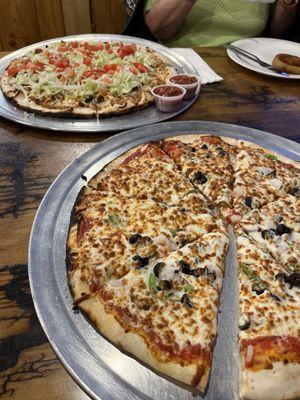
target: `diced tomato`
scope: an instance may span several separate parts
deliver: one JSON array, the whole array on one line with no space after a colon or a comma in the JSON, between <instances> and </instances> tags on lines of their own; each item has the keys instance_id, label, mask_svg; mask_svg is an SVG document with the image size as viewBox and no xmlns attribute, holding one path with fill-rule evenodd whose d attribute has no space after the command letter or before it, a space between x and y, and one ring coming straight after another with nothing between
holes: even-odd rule
<instances>
[{"instance_id":1,"label":"diced tomato","mask_svg":"<svg viewBox=\"0 0 300 400\"><path fill-rule=\"evenodd\" d=\"M133 63L133 65L137 68L139 72L144 73L148 72L148 68L142 64L137 62Z\"/></svg>"},{"instance_id":2,"label":"diced tomato","mask_svg":"<svg viewBox=\"0 0 300 400\"><path fill-rule=\"evenodd\" d=\"M77 41L73 41L75 42L70 42L70 46L75 49L76 48L78 48L79 44Z\"/></svg>"},{"instance_id":3,"label":"diced tomato","mask_svg":"<svg viewBox=\"0 0 300 400\"><path fill-rule=\"evenodd\" d=\"M56 66L56 67L61 69L65 69L69 67L69 60L65 59L58 60L52 59L48 61L50 62L49 63Z\"/></svg>"},{"instance_id":4,"label":"diced tomato","mask_svg":"<svg viewBox=\"0 0 300 400\"><path fill-rule=\"evenodd\" d=\"M60 46L56 49L60 52L66 52L70 50L70 48L66 45L62 45L64 46Z\"/></svg>"},{"instance_id":5,"label":"diced tomato","mask_svg":"<svg viewBox=\"0 0 300 400\"><path fill-rule=\"evenodd\" d=\"M91 58L84 57L84 59L83 63L86 65L91 65L91 60L92 62Z\"/></svg>"},{"instance_id":6,"label":"diced tomato","mask_svg":"<svg viewBox=\"0 0 300 400\"><path fill-rule=\"evenodd\" d=\"M113 50L112 49L108 49L107 52L108 54L112 54L113 52Z\"/></svg>"},{"instance_id":7,"label":"diced tomato","mask_svg":"<svg viewBox=\"0 0 300 400\"><path fill-rule=\"evenodd\" d=\"M84 77L88 78L92 76L93 75L93 71L91 70L87 71L85 71L83 75Z\"/></svg>"},{"instance_id":8,"label":"diced tomato","mask_svg":"<svg viewBox=\"0 0 300 400\"><path fill-rule=\"evenodd\" d=\"M104 65L103 69L107 72L113 73L119 70L120 68L121 67L117 64L106 64L108 65Z\"/></svg>"},{"instance_id":9,"label":"diced tomato","mask_svg":"<svg viewBox=\"0 0 300 400\"><path fill-rule=\"evenodd\" d=\"M12 77L14 77L18 74L19 70L20 69L14 66L10 66L7 70L8 75Z\"/></svg>"},{"instance_id":10,"label":"diced tomato","mask_svg":"<svg viewBox=\"0 0 300 400\"><path fill-rule=\"evenodd\" d=\"M102 50L104 47L102 42L98 42L97 46L98 48L98 50Z\"/></svg>"},{"instance_id":11,"label":"diced tomato","mask_svg":"<svg viewBox=\"0 0 300 400\"><path fill-rule=\"evenodd\" d=\"M111 49L111 47L109 42L106 42L105 45L105 50L107 50Z\"/></svg>"},{"instance_id":12,"label":"diced tomato","mask_svg":"<svg viewBox=\"0 0 300 400\"><path fill-rule=\"evenodd\" d=\"M123 57L128 56L134 54L136 50L136 45L132 44L130 45L126 45L120 48L118 52L118 54L120 58L125 58Z\"/></svg>"},{"instance_id":13,"label":"diced tomato","mask_svg":"<svg viewBox=\"0 0 300 400\"><path fill-rule=\"evenodd\" d=\"M45 64L41 62L37 61L34 63L34 69L40 71L44 68Z\"/></svg>"},{"instance_id":14,"label":"diced tomato","mask_svg":"<svg viewBox=\"0 0 300 400\"><path fill-rule=\"evenodd\" d=\"M89 70L83 73L81 80L82 80L86 78L98 79L100 77L105 73L107 72L101 69L92 69L94 70Z\"/></svg>"}]
</instances>

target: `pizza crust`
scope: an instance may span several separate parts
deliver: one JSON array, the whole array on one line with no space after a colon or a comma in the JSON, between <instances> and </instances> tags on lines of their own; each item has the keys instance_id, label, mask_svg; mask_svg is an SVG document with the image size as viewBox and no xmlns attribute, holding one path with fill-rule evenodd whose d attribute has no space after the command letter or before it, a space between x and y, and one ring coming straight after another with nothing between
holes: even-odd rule
<instances>
[{"instance_id":1,"label":"pizza crust","mask_svg":"<svg viewBox=\"0 0 300 400\"><path fill-rule=\"evenodd\" d=\"M3 93L5 97L19 108L25 111L50 116L60 117L89 118L97 117L98 118L105 118L119 115L143 109L154 103L154 99L152 95L149 91L142 90L134 92L130 95L122 97L122 103L111 104L109 99L99 104L99 108L96 110L86 107L81 107L63 106L60 108L50 108L37 104L37 103L26 98L23 93L18 92L17 94L12 85L10 85L6 77L2 77L0 85ZM141 97L135 101L133 95L137 95L138 93ZM127 103L124 107L123 103Z\"/></svg>"},{"instance_id":2,"label":"pizza crust","mask_svg":"<svg viewBox=\"0 0 300 400\"><path fill-rule=\"evenodd\" d=\"M275 363L272 369L256 371L256 372L246 369L241 373L240 386L240 398L243 400L285 400L300 399L300 364L291 364Z\"/></svg>"},{"instance_id":3,"label":"pizza crust","mask_svg":"<svg viewBox=\"0 0 300 400\"><path fill-rule=\"evenodd\" d=\"M31 92L25 84L22 90L11 83L10 77L6 74L2 75L0 79L0 87L5 97L17 107L25 111L40 114L47 116L83 118L104 118L111 117L128 113L143 109L154 103L154 98L151 92L152 86L166 82L170 76L176 74L175 68L171 66L166 58L154 50L147 48L155 62L153 65L155 69L151 76L151 84L144 85L136 90L132 90L130 93L117 96L111 94L105 95L104 100L98 103L91 103L92 107L88 104L85 106L77 100L68 97L59 103L59 99L55 105L51 104L47 104L47 100L41 101L27 98L26 92ZM31 51L21 57L11 60L6 70L17 63L22 61L23 57L29 56L34 51ZM144 46L136 46L141 48Z\"/></svg>"},{"instance_id":4,"label":"pizza crust","mask_svg":"<svg viewBox=\"0 0 300 400\"><path fill-rule=\"evenodd\" d=\"M145 342L141 336L132 332L125 332L125 331L112 314L107 313L103 305L97 296L93 296L88 299L81 302L79 306L81 310L85 313L92 322L96 329L112 342L127 353L127 352L136 357L137 360L146 364L156 371L158 371L163 374L166 374L168 379L172 378L177 381L182 382L188 385L193 385L194 378L197 374L197 365L183 366L174 362L162 362L153 357ZM202 392L204 392L209 376L209 373L207 370L196 387ZM75 286L73 289L74 294L83 287L80 283L78 288L76 283L74 279ZM78 291L77 296L80 295Z\"/></svg>"}]
</instances>

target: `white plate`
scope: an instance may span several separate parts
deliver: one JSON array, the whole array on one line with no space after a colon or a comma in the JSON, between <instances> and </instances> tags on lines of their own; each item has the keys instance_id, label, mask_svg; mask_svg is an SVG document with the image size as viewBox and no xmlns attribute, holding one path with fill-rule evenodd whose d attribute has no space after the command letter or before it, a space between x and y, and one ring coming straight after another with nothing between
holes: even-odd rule
<instances>
[{"instance_id":1,"label":"white plate","mask_svg":"<svg viewBox=\"0 0 300 400\"><path fill-rule=\"evenodd\" d=\"M300 57L300 44L298 43L279 39L267 38L250 38L246 39L238 40L231 44L254 54L267 63L271 64L274 57L279 53L286 53ZM300 75L290 74L287 76L278 74L261 66L255 62L227 48L227 53L230 58L238 64L253 71L266 75L274 77L288 79L300 79Z\"/></svg>"}]
</instances>

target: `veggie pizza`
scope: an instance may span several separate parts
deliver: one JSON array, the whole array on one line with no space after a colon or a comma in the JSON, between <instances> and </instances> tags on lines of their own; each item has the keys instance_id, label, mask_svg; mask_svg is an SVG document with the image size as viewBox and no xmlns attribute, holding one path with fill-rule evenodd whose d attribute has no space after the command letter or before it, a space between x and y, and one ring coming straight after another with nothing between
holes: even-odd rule
<instances>
[{"instance_id":1,"label":"veggie pizza","mask_svg":"<svg viewBox=\"0 0 300 400\"><path fill-rule=\"evenodd\" d=\"M240 399L295 399L300 397L300 263L300 165L253 144L232 139L211 136L185 135L139 146L113 161L89 181L79 194L73 209L67 245L67 260L69 285L74 298L74 307L81 309L107 338L156 370L205 392L211 368L213 348L217 332L217 318L228 244L227 225L233 224L237 245L240 317L238 329L240 356Z\"/></svg>"},{"instance_id":2,"label":"veggie pizza","mask_svg":"<svg viewBox=\"0 0 300 400\"><path fill-rule=\"evenodd\" d=\"M150 48L130 43L124 43L120 41L59 41L30 51L21 57L12 60L1 77L0 86L5 97L22 109L47 115L64 116L72 116L81 118L104 117L122 114L146 107L153 102L153 97L150 92L152 87L161 84L166 83L168 78L176 72L162 55Z\"/></svg>"}]
</instances>

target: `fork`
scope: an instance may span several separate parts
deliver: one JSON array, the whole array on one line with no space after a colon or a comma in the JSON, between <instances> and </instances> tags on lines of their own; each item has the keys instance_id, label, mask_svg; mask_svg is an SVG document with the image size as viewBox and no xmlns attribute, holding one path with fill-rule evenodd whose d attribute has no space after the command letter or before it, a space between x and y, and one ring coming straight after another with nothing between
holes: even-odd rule
<instances>
[{"instance_id":1,"label":"fork","mask_svg":"<svg viewBox=\"0 0 300 400\"><path fill-rule=\"evenodd\" d=\"M261 66L277 73L283 76L289 76L289 74L260 59L260 58L253 54L245 50L235 46L231 44L225 44L224 47L230 50L232 50L238 53L239 53L245 57L248 58L257 63Z\"/></svg>"}]
</instances>

